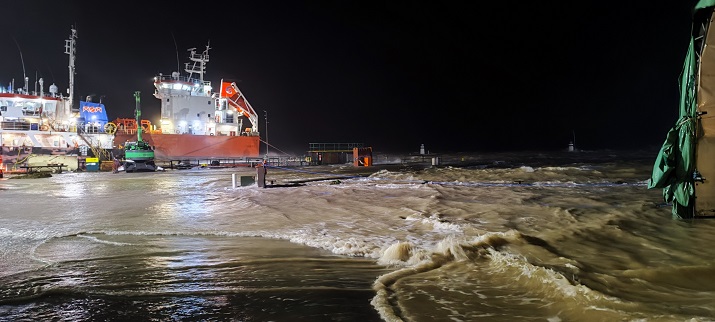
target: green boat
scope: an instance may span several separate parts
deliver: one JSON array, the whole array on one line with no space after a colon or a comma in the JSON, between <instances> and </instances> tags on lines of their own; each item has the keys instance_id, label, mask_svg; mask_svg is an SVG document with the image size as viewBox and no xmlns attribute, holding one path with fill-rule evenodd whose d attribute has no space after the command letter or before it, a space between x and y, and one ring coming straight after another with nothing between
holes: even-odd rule
<instances>
[{"instance_id":1,"label":"green boat","mask_svg":"<svg viewBox=\"0 0 715 322\"><path fill-rule=\"evenodd\" d=\"M154 160L155 155L153 147L146 141L142 140L142 128L139 124L141 119L140 96L140 92L136 91L134 95L136 100L136 105L135 116L137 124L137 141L129 141L125 142L123 150L124 154L124 169L126 173L139 172L153 172L157 170Z\"/></svg>"},{"instance_id":2,"label":"green boat","mask_svg":"<svg viewBox=\"0 0 715 322\"><path fill-rule=\"evenodd\" d=\"M711 21L715 21L715 0L699 0L694 9L690 38L680 80L679 118L667 134L666 139L656 159L649 183L648 188L662 188L664 200L672 205L673 217L682 219L715 217L715 28L711 28Z\"/></svg>"}]
</instances>

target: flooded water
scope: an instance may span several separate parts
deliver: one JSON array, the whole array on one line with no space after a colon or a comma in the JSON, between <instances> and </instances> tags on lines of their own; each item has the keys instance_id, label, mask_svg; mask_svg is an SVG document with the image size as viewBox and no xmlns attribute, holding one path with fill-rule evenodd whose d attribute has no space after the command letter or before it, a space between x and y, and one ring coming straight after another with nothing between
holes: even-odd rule
<instances>
[{"instance_id":1,"label":"flooded water","mask_svg":"<svg viewBox=\"0 0 715 322\"><path fill-rule=\"evenodd\" d=\"M446 155L440 167L393 157L378 157L374 167L356 168L351 165L285 168L269 168L267 177L274 187L232 187L232 174L254 175L255 169L195 169L148 173L65 173L42 179L0 179L0 321L118 321L122 320L257 321L714 321L715 305L715 221L707 219L685 221L672 218L670 206L663 204L661 191L646 189L656 152L601 152Z\"/></svg>"}]
</instances>

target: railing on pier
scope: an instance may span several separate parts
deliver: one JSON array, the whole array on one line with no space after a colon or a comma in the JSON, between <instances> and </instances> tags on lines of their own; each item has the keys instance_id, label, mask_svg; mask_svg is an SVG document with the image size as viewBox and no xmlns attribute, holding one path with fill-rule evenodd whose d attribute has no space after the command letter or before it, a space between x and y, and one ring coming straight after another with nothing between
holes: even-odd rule
<instances>
[{"instance_id":1,"label":"railing on pier","mask_svg":"<svg viewBox=\"0 0 715 322\"><path fill-rule=\"evenodd\" d=\"M309 152L352 152L354 148L363 148L365 144L361 143L309 143Z\"/></svg>"}]
</instances>

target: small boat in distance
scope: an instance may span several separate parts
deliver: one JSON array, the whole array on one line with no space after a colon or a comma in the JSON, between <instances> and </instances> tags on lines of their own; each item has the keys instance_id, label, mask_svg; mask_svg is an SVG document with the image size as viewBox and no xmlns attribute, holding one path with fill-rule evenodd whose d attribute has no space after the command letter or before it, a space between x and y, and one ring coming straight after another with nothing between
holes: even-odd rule
<instances>
[{"instance_id":1,"label":"small boat in distance","mask_svg":"<svg viewBox=\"0 0 715 322\"><path fill-rule=\"evenodd\" d=\"M123 146L124 158L124 171L128 173L137 172L153 172L157 170L154 160L155 155L153 147L148 142L143 140L142 135L142 127L138 126L136 141L126 141ZM141 118L140 97L140 92L136 91L134 95L136 100L136 104L135 117L138 125Z\"/></svg>"}]
</instances>

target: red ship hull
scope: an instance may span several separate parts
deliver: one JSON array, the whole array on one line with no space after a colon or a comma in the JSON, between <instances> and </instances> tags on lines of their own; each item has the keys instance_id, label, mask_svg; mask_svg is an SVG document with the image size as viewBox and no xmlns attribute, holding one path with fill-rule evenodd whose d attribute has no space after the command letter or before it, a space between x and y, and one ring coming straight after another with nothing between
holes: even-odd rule
<instances>
[{"instance_id":1,"label":"red ship hull","mask_svg":"<svg viewBox=\"0 0 715 322\"><path fill-rule=\"evenodd\" d=\"M259 157L260 138L257 136L215 136L183 134L150 134L146 133L142 135L142 139L148 142L155 150L155 159L160 160L208 159L225 159L251 157ZM116 133L114 141L116 146L118 147L128 141L136 141L136 135Z\"/></svg>"}]
</instances>

